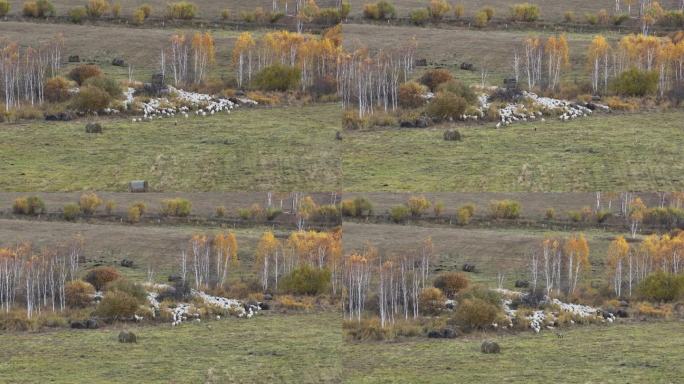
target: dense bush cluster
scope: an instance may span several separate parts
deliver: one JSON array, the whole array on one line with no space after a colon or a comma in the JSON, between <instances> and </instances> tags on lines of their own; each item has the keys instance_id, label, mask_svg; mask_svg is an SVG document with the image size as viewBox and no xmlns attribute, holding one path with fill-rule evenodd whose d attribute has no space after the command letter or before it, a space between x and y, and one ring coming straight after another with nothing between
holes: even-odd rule
<instances>
[{"instance_id":1,"label":"dense bush cluster","mask_svg":"<svg viewBox=\"0 0 684 384\"><path fill-rule=\"evenodd\" d=\"M301 71L297 68L279 64L275 64L261 70L256 76L254 80L254 83L257 88L264 91L283 91L294 90L299 85L301 77Z\"/></svg>"},{"instance_id":2,"label":"dense bush cluster","mask_svg":"<svg viewBox=\"0 0 684 384\"><path fill-rule=\"evenodd\" d=\"M363 8L363 13L366 18L374 20L387 20L392 19L396 16L396 12L394 6L390 3L384 0L373 4L365 4Z\"/></svg>"},{"instance_id":3,"label":"dense bush cluster","mask_svg":"<svg viewBox=\"0 0 684 384\"><path fill-rule=\"evenodd\" d=\"M56 15L54 6L51 1L47 0L37 0L35 1L28 1L23 4L22 14L26 17L42 18Z\"/></svg>"},{"instance_id":4,"label":"dense bush cluster","mask_svg":"<svg viewBox=\"0 0 684 384\"><path fill-rule=\"evenodd\" d=\"M196 15L198 10L196 5L190 2L184 1L177 2L171 3L167 6L167 11L166 15L169 19L173 19L188 20L193 19ZM149 15L145 16L148 17Z\"/></svg>"},{"instance_id":5,"label":"dense bush cluster","mask_svg":"<svg viewBox=\"0 0 684 384\"><path fill-rule=\"evenodd\" d=\"M433 283L434 286L442 291L446 297L450 298L454 298L457 293L467 288L469 284L469 279L465 274L458 272L446 272L442 273L436 277Z\"/></svg>"},{"instance_id":6,"label":"dense bush cluster","mask_svg":"<svg viewBox=\"0 0 684 384\"><path fill-rule=\"evenodd\" d=\"M0 0L0 17L2 17L6 16L9 12L11 8L11 4L7 1L9 0Z\"/></svg>"},{"instance_id":7,"label":"dense bush cluster","mask_svg":"<svg viewBox=\"0 0 684 384\"><path fill-rule=\"evenodd\" d=\"M29 196L27 197L20 197L15 199L13 203L12 209L13 213L17 214L28 215L35 215L42 214L46 212L46 208L45 204L41 198L37 196Z\"/></svg>"},{"instance_id":8,"label":"dense bush cluster","mask_svg":"<svg viewBox=\"0 0 684 384\"><path fill-rule=\"evenodd\" d=\"M668 302L684 298L684 274L671 274L661 271L659 271L650 275L640 282L637 290L639 295L644 299L657 302Z\"/></svg>"},{"instance_id":9,"label":"dense bush cluster","mask_svg":"<svg viewBox=\"0 0 684 384\"><path fill-rule=\"evenodd\" d=\"M341 212L343 216L350 217L366 217L371 215L373 211L373 207L371 202L367 198L363 197L355 197L357 198L343 200L341 203Z\"/></svg>"},{"instance_id":10,"label":"dense bush cluster","mask_svg":"<svg viewBox=\"0 0 684 384\"><path fill-rule=\"evenodd\" d=\"M535 21L539 18L540 14L540 9L536 4L526 3L522 3L513 5L511 9L511 19L515 21L519 21L530 22Z\"/></svg>"},{"instance_id":11,"label":"dense bush cluster","mask_svg":"<svg viewBox=\"0 0 684 384\"><path fill-rule=\"evenodd\" d=\"M491 216L496 219L517 219L520 215L521 211L521 207L519 202L511 200L501 200L499 201L491 201L490 208Z\"/></svg>"},{"instance_id":12,"label":"dense bush cluster","mask_svg":"<svg viewBox=\"0 0 684 384\"><path fill-rule=\"evenodd\" d=\"M89 271L86 275L84 280L92 285L95 289L99 291L105 288L106 285L120 278L121 276L119 272L115 268L111 267L98 267Z\"/></svg>"},{"instance_id":13,"label":"dense bush cluster","mask_svg":"<svg viewBox=\"0 0 684 384\"><path fill-rule=\"evenodd\" d=\"M656 71L642 71L636 68L632 68L619 74L612 82L612 88L615 93L622 96L632 96L641 97L655 94L658 88L658 82L659 76Z\"/></svg>"},{"instance_id":14,"label":"dense bush cluster","mask_svg":"<svg viewBox=\"0 0 684 384\"><path fill-rule=\"evenodd\" d=\"M163 215L170 216L185 217L190 214L192 205L190 201L186 199L180 198L176 198L172 199L165 199L161 201L161 211Z\"/></svg>"},{"instance_id":15,"label":"dense bush cluster","mask_svg":"<svg viewBox=\"0 0 684 384\"><path fill-rule=\"evenodd\" d=\"M281 286L284 292L299 295L318 295L327 292L331 281L331 272L326 269L316 269L306 265L300 267L293 270L287 275L283 277Z\"/></svg>"}]
</instances>

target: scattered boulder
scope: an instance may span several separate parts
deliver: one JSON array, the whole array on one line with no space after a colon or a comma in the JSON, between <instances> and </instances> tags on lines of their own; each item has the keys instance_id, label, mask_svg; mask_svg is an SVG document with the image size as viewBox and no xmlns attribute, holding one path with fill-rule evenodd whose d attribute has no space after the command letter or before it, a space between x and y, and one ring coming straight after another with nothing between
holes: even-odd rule
<instances>
[{"instance_id":1,"label":"scattered boulder","mask_svg":"<svg viewBox=\"0 0 684 384\"><path fill-rule=\"evenodd\" d=\"M170 282L180 282L182 281L182 277L179 275L169 275L167 280Z\"/></svg>"},{"instance_id":2,"label":"scattered boulder","mask_svg":"<svg viewBox=\"0 0 684 384\"><path fill-rule=\"evenodd\" d=\"M99 328L99 324L97 320L98 319L91 318L90 319L77 321L71 321L70 324L70 328L75 329L97 329Z\"/></svg>"},{"instance_id":3,"label":"scattered boulder","mask_svg":"<svg viewBox=\"0 0 684 384\"><path fill-rule=\"evenodd\" d=\"M518 84L517 85L517 80L514 78L505 78L503 82L505 88L508 89L516 89Z\"/></svg>"},{"instance_id":4,"label":"scattered boulder","mask_svg":"<svg viewBox=\"0 0 684 384\"><path fill-rule=\"evenodd\" d=\"M460 69L462 70L466 70L470 71L474 70L474 65L471 63L463 62L462 64L461 62Z\"/></svg>"},{"instance_id":5,"label":"scattered boulder","mask_svg":"<svg viewBox=\"0 0 684 384\"><path fill-rule=\"evenodd\" d=\"M422 58L420 59L416 59L414 63L416 67L424 67L428 65L427 60L426 58Z\"/></svg>"},{"instance_id":6,"label":"scattered boulder","mask_svg":"<svg viewBox=\"0 0 684 384\"><path fill-rule=\"evenodd\" d=\"M500 353L500 348L499 344L493 341L489 340L486 340L482 342L481 347L481 352L487 354L496 354Z\"/></svg>"},{"instance_id":7,"label":"scattered boulder","mask_svg":"<svg viewBox=\"0 0 684 384\"><path fill-rule=\"evenodd\" d=\"M621 318L627 318L629 317L629 313L624 309L619 309L615 312L615 316Z\"/></svg>"},{"instance_id":8,"label":"scattered boulder","mask_svg":"<svg viewBox=\"0 0 684 384\"><path fill-rule=\"evenodd\" d=\"M450 339L455 338L459 336L459 332L457 330L450 328L443 328L436 330L432 330L428 332L428 338L445 338Z\"/></svg>"},{"instance_id":9,"label":"scattered boulder","mask_svg":"<svg viewBox=\"0 0 684 384\"><path fill-rule=\"evenodd\" d=\"M474 272L476 267L473 264L465 263L462 268L463 271L466 272Z\"/></svg>"},{"instance_id":10,"label":"scattered boulder","mask_svg":"<svg viewBox=\"0 0 684 384\"><path fill-rule=\"evenodd\" d=\"M79 55L70 55L68 58L68 62L71 63L76 63L80 62L80 58Z\"/></svg>"},{"instance_id":11,"label":"scattered boulder","mask_svg":"<svg viewBox=\"0 0 684 384\"><path fill-rule=\"evenodd\" d=\"M118 336L118 341L121 343L137 343L137 339L136 335L132 332L128 331L121 331Z\"/></svg>"},{"instance_id":12,"label":"scattered boulder","mask_svg":"<svg viewBox=\"0 0 684 384\"><path fill-rule=\"evenodd\" d=\"M122 58L114 58L112 61L112 65L115 66L123 67L126 66L125 60Z\"/></svg>"},{"instance_id":13,"label":"scattered boulder","mask_svg":"<svg viewBox=\"0 0 684 384\"><path fill-rule=\"evenodd\" d=\"M74 119L74 114L68 111L63 111L65 112L50 113L45 115L45 120L48 121L70 121Z\"/></svg>"},{"instance_id":14,"label":"scattered boulder","mask_svg":"<svg viewBox=\"0 0 684 384\"><path fill-rule=\"evenodd\" d=\"M85 129L86 133L102 133L103 129L101 124L97 123L87 123Z\"/></svg>"},{"instance_id":15,"label":"scattered boulder","mask_svg":"<svg viewBox=\"0 0 684 384\"><path fill-rule=\"evenodd\" d=\"M269 301L273 299L273 295L269 293L265 293L267 294L264 294L263 299L267 301Z\"/></svg>"},{"instance_id":16,"label":"scattered boulder","mask_svg":"<svg viewBox=\"0 0 684 384\"><path fill-rule=\"evenodd\" d=\"M414 128L416 127L416 123L415 120L401 120L400 123L400 127L405 128Z\"/></svg>"},{"instance_id":17,"label":"scattered boulder","mask_svg":"<svg viewBox=\"0 0 684 384\"><path fill-rule=\"evenodd\" d=\"M336 131L335 138L336 140L340 140L340 142L343 138L341 131Z\"/></svg>"},{"instance_id":18,"label":"scattered boulder","mask_svg":"<svg viewBox=\"0 0 684 384\"><path fill-rule=\"evenodd\" d=\"M270 304L265 302L260 302L258 306L261 310L270 310Z\"/></svg>"},{"instance_id":19,"label":"scattered boulder","mask_svg":"<svg viewBox=\"0 0 684 384\"><path fill-rule=\"evenodd\" d=\"M516 280L515 285L516 288L528 288L529 286L529 281L525 280Z\"/></svg>"},{"instance_id":20,"label":"scattered boulder","mask_svg":"<svg viewBox=\"0 0 684 384\"><path fill-rule=\"evenodd\" d=\"M455 129L449 129L444 132L443 137L445 141L461 141L462 137L459 131Z\"/></svg>"},{"instance_id":21,"label":"scattered boulder","mask_svg":"<svg viewBox=\"0 0 684 384\"><path fill-rule=\"evenodd\" d=\"M131 268L132 268L134 264L133 260L126 259L122 259L124 260L121 260L120 264L122 267Z\"/></svg>"},{"instance_id":22,"label":"scattered boulder","mask_svg":"<svg viewBox=\"0 0 684 384\"><path fill-rule=\"evenodd\" d=\"M428 117L424 116L421 116L416 119L415 126L418 128L426 128L430 126L432 122Z\"/></svg>"}]
</instances>

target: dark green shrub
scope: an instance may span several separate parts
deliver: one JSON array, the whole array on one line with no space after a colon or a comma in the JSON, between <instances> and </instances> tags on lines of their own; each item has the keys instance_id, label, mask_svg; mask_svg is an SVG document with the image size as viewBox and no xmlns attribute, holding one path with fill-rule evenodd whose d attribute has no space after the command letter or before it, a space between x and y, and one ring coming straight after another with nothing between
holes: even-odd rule
<instances>
[{"instance_id":1,"label":"dark green shrub","mask_svg":"<svg viewBox=\"0 0 684 384\"><path fill-rule=\"evenodd\" d=\"M449 92L438 92L436 96L431 100L426 109L427 114L434 119L439 120L446 120L450 119L455 120L461 119L462 115L464 114L467 107L467 103L465 99L459 96Z\"/></svg>"},{"instance_id":2,"label":"dark green shrub","mask_svg":"<svg viewBox=\"0 0 684 384\"><path fill-rule=\"evenodd\" d=\"M613 16L613 24L617 26L618 26L622 24L630 18L627 14L620 14L622 15L617 15Z\"/></svg>"},{"instance_id":3,"label":"dark green shrub","mask_svg":"<svg viewBox=\"0 0 684 384\"><path fill-rule=\"evenodd\" d=\"M605 210L601 210L596 213L596 219L598 223L603 223L609 219L612 215L613 214L609 211Z\"/></svg>"},{"instance_id":4,"label":"dark green shrub","mask_svg":"<svg viewBox=\"0 0 684 384\"><path fill-rule=\"evenodd\" d=\"M352 201L354 202L355 214L354 216L359 217L366 217L371 215L373 211L373 207L371 202L367 198L363 197L357 197Z\"/></svg>"},{"instance_id":5,"label":"dark green shrub","mask_svg":"<svg viewBox=\"0 0 684 384\"><path fill-rule=\"evenodd\" d=\"M459 302L454 315L454 319L464 330L485 329L491 327L498 317L501 311L500 307L481 299L475 298L470 298L468 299L463 299Z\"/></svg>"},{"instance_id":6,"label":"dark green shrub","mask_svg":"<svg viewBox=\"0 0 684 384\"><path fill-rule=\"evenodd\" d=\"M119 291L124 292L133 297L140 303L144 303L147 299L147 293L142 285L138 283L136 283L124 278L120 278L107 284L105 290L108 292L115 291Z\"/></svg>"},{"instance_id":7,"label":"dark green shrub","mask_svg":"<svg viewBox=\"0 0 684 384\"><path fill-rule=\"evenodd\" d=\"M80 214L81 213L79 205L75 203L68 203L64 205L63 209L63 213L64 219L68 221L72 221L76 219Z\"/></svg>"},{"instance_id":8,"label":"dark green shrub","mask_svg":"<svg viewBox=\"0 0 684 384\"><path fill-rule=\"evenodd\" d=\"M98 305L95 313L99 316L108 319L117 319L132 318L139 306L138 300L126 292L115 290L116 291L107 292Z\"/></svg>"},{"instance_id":9,"label":"dark green shrub","mask_svg":"<svg viewBox=\"0 0 684 384\"><path fill-rule=\"evenodd\" d=\"M118 99L122 97L122 90L119 82L114 79L110 77L104 76L96 76L88 78L83 82L84 86L91 86L96 87L105 91L110 97L114 99Z\"/></svg>"},{"instance_id":10,"label":"dark green shrub","mask_svg":"<svg viewBox=\"0 0 684 384\"><path fill-rule=\"evenodd\" d=\"M99 88L91 86L85 86L80 89L80 92L71 100L71 107L76 110L84 112L96 112L108 107L111 96L105 91Z\"/></svg>"},{"instance_id":11,"label":"dark green shrub","mask_svg":"<svg viewBox=\"0 0 684 384\"><path fill-rule=\"evenodd\" d=\"M679 299L684 295L684 274L675 275L660 271L651 274L638 284L637 291L640 296L647 300L659 302L663 301L667 302Z\"/></svg>"},{"instance_id":12,"label":"dark green shrub","mask_svg":"<svg viewBox=\"0 0 684 384\"><path fill-rule=\"evenodd\" d=\"M267 208L265 212L266 218L269 222L275 219L282 214L282 209L274 207L269 207L271 208Z\"/></svg>"},{"instance_id":13,"label":"dark green shrub","mask_svg":"<svg viewBox=\"0 0 684 384\"><path fill-rule=\"evenodd\" d=\"M468 104L473 104L477 102L477 96L473 90L469 86L464 83L456 79L452 79L447 81L440 84L436 87L437 91L444 92L449 92L465 99Z\"/></svg>"},{"instance_id":14,"label":"dark green shrub","mask_svg":"<svg viewBox=\"0 0 684 384\"><path fill-rule=\"evenodd\" d=\"M0 17L2 17L6 16L9 12L11 8L11 4L6 0L0 0Z\"/></svg>"},{"instance_id":15,"label":"dark green shrub","mask_svg":"<svg viewBox=\"0 0 684 384\"><path fill-rule=\"evenodd\" d=\"M416 25L422 26L426 24L429 20L430 18L430 14L428 10L423 8L418 9L414 10L409 14L409 17L412 23Z\"/></svg>"},{"instance_id":16,"label":"dark green shrub","mask_svg":"<svg viewBox=\"0 0 684 384\"><path fill-rule=\"evenodd\" d=\"M279 64L276 64L265 68L257 74L254 80L254 84L258 89L266 91L285 91L295 89L299 84L301 76L300 69Z\"/></svg>"},{"instance_id":17,"label":"dark green shrub","mask_svg":"<svg viewBox=\"0 0 684 384\"><path fill-rule=\"evenodd\" d=\"M305 265L295 269L283 278L281 288L287 293L299 295L318 295L326 293L330 285L331 275L330 271L326 269L316 269L306 265Z\"/></svg>"},{"instance_id":18,"label":"dark green shrub","mask_svg":"<svg viewBox=\"0 0 684 384\"><path fill-rule=\"evenodd\" d=\"M632 68L621 73L613 81L611 85L614 92L619 95L624 96L632 96L641 97L653 94L657 91L659 74L655 71L642 71L636 68Z\"/></svg>"},{"instance_id":19,"label":"dark green shrub","mask_svg":"<svg viewBox=\"0 0 684 384\"><path fill-rule=\"evenodd\" d=\"M396 223L400 223L406 220L406 219L409 215L409 208L402 204L395 206L390 209L390 218Z\"/></svg>"},{"instance_id":20,"label":"dark green shrub","mask_svg":"<svg viewBox=\"0 0 684 384\"><path fill-rule=\"evenodd\" d=\"M501 306L502 300L501 295L497 292L493 290L489 289L485 286L481 285L473 285L461 291L460 295L459 295L461 299L477 299L482 300L498 308Z\"/></svg>"}]
</instances>

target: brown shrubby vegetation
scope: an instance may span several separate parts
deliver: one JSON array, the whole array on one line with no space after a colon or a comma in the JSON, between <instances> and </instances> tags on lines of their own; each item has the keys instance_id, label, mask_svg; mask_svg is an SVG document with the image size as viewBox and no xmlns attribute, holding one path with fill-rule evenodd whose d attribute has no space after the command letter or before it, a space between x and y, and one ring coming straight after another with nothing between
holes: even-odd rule
<instances>
[{"instance_id":1,"label":"brown shrubby vegetation","mask_svg":"<svg viewBox=\"0 0 684 384\"><path fill-rule=\"evenodd\" d=\"M450 298L454 298L458 292L463 290L468 287L469 283L469 279L465 274L458 272L445 272L438 275L435 279L433 283L434 286L442 291L446 297Z\"/></svg>"},{"instance_id":2,"label":"brown shrubby vegetation","mask_svg":"<svg viewBox=\"0 0 684 384\"><path fill-rule=\"evenodd\" d=\"M86 307L92 303L95 292L93 285L82 280L73 280L66 283L65 288L66 303L69 307L80 308Z\"/></svg>"},{"instance_id":3,"label":"brown shrubby vegetation","mask_svg":"<svg viewBox=\"0 0 684 384\"><path fill-rule=\"evenodd\" d=\"M97 291L102 290L107 284L116 280L121 277L120 273L115 268L111 267L98 267L89 271L85 276L84 280L94 286Z\"/></svg>"}]
</instances>

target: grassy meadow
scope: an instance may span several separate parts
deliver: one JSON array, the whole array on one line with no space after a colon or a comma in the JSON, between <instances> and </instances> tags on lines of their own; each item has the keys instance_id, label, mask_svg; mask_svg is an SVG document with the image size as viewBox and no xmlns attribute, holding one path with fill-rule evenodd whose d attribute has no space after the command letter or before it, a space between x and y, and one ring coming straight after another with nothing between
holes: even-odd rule
<instances>
[{"instance_id":1,"label":"grassy meadow","mask_svg":"<svg viewBox=\"0 0 684 384\"><path fill-rule=\"evenodd\" d=\"M153 191L215 191L290 190L330 191L339 188L340 166L340 144L334 138L339 125L339 107L335 104L320 105L266 109L240 109L228 115L223 114L205 118L195 117L180 120L177 126L172 118L134 124L128 119L103 119L104 133L96 135L85 134L84 121L62 122L34 122L0 126L0 142L4 143L0 159L0 191L75 191L87 189L114 191L125 191L130 180L145 179Z\"/></svg>"},{"instance_id":2,"label":"grassy meadow","mask_svg":"<svg viewBox=\"0 0 684 384\"><path fill-rule=\"evenodd\" d=\"M448 340L420 339L387 343L358 343L345 346L343 369L348 375L344 381L348 383L492 383L513 382L536 383L677 383L684 377L684 367L681 363L681 355L684 351L684 322L633 323L604 326L582 326L563 331L564 337L560 340L553 331L536 334L528 332L512 336L494 337L502 349L501 354L481 354L480 349L481 340L492 335L473 336L467 340L462 339Z\"/></svg>"},{"instance_id":3,"label":"grassy meadow","mask_svg":"<svg viewBox=\"0 0 684 384\"><path fill-rule=\"evenodd\" d=\"M684 111L672 111L631 114L600 115L568 122L553 120L516 124L503 129L494 129L493 124L470 126L457 126L465 138L460 142L443 141L444 126L427 129L388 129L369 131L348 132L342 151L343 187L346 191L405 191L424 192L435 191L494 192L537 191L552 192L557 191L634 190L641 191L684 189L684 164L681 160Z\"/></svg>"},{"instance_id":4,"label":"grassy meadow","mask_svg":"<svg viewBox=\"0 0 684 384\"><path fill-rule=\"evenodd\" d=\"M164 326L129 327L138 337L138 344L122 344L117 341L118 327L90 331L64 330L35 333L1 334L3 347L0 351L0 382L7 383L128 383L132 380L148 383L280 383L286 382L309 383L339 383L343 374L341 357L344 348L340 324L341 316L333 312L323 312L307 314L273 314L265 312L250 319L229 318L218 321L184 324L178 327Z\"/></svg>"}]
</instances>

